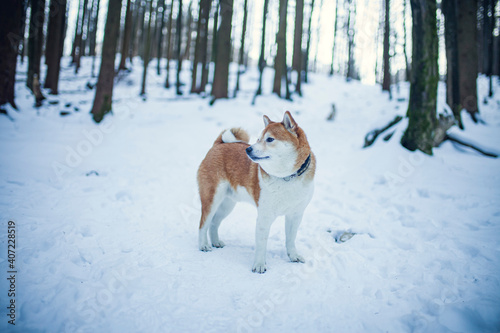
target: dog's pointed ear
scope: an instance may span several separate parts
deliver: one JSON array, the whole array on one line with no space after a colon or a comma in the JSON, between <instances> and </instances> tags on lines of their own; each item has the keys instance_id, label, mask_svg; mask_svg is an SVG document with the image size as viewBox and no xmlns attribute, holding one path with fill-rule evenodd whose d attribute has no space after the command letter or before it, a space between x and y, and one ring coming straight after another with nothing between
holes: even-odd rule
<instances>
[{"instance_id":1,"label":"dog's pointed ear","mask_svg":"<svg viewBox=\"0 0 500 333\"><path fill-rule=\"evenodd\" d=\"M264 115L263 117L264 123L266 127L271 123L272 123L272 122L268 116Z\"/></svg>"},{"instance_id":2,"label":"dog's pointed ear","mask_svg":"<svg viewBox=\"0 0 500 333\"><path fill-rule=\"evenodd\" d=\"M284 115L283 122L282 122L284 126L288 131L292 132L296 131L295 130L298 126L294 119L289 111L286 111Z\"/></svg>"}]
</instances>

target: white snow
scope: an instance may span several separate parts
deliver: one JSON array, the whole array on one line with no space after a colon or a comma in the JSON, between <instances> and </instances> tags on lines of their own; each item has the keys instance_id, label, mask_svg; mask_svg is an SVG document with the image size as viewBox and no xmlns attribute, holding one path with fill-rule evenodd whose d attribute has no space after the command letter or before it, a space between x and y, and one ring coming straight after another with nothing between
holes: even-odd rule
<instances>
[{"instance_id":1,"label":"white snow","mask_svg":"<svg viewBox=\"0 0 500 333\"><path fill-rule=\"evenodd\" d=\"M392 139L386 143L380 136L372 148L362 149L365 134L397 115L405 115L409 85L401 84L392 101L378 87L310 73L311 84L303 84L304 97L288 102L271 95L272 70L266 70L264 93L252 107L251 100L258 81L255 69L243 75L238 99L219 100L210 108L208 100L187 94L177 100L174 89L164 90L164 72L160 78L155 73L156 60L151 61L146 102L139 97L141 70L138 60L131 75L122 75L116 84L113 111L99 126L93 123L89 114L95 92L84 87L90 78L90 59L84 59L81 73L75 78L65 59L60 96L48 96L60 104L34 109L33 99L23 82L26 66L20 67L15 93L20 112L10 112L14 122L0 114L0 272L0 331L31 332L500 332L500 161L446 142L430 156L405 150L398 142L408 121L400 122ZM287 261L283 218L272 226L267 255L268 272L262 275L251 273L254 250L255 207L241 203L221 225L220 234L227 246L209 253L199 252L197 242L200 210L196 180L197 167L219 133L226 128L241 126L255 139L263 127L262 114L278 121L287 109L306 132L318 162L315 193L298 233L297 250L307 261L304 265ZM486 124L474 125L464 113L466 132L453 131L497 153L500 149L500 97L496 80L497 95L484 106L487 81L478 79L481 115ZM7 324L7 221L16 222L16 327ZM334 122L325 121L335 102L337 114ZM189 65L184 65L184 83L189 83ZM61 118L59 111L68 110L70 114Z\"/></svg>"}]
</instances>

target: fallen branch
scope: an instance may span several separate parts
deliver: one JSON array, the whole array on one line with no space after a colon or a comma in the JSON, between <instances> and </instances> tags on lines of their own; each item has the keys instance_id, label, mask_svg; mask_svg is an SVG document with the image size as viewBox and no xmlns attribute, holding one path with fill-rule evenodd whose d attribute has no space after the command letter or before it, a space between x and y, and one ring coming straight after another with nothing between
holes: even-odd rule
<instances>
[{"instance_id":1,"label":"fallen branch","mask_svg":"<svg viewBox=\"0 0 500 333\"><path fill-rule=\"evenodd\" d=\"M498 155L490 152L485 151L482 149L470 143L468 143L456 137L449 135L451 134L446 134L444 139L443 142L447 140L451 141L470 148L486 156L496 158L498 157Z\"/></svg>"},{"instance_id":2,"label":"fallen branch","mask_svg":"<svg viewBox=\"0 0 500 333\"><path fill-rule=\"evenodd\" d=\"M368 133L365 137L365 142L363 148L369 147L370 146L374 143L378 136L389 129L395 125L403 119L403 117L398 115L390 122L384 127L380 129L375 129Z\"/></svg>"}]
</instances>

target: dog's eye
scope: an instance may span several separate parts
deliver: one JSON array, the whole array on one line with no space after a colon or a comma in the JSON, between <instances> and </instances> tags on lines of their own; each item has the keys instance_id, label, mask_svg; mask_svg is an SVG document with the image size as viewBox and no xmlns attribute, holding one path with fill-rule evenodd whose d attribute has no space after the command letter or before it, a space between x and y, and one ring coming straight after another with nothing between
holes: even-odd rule
<instances>
[{"instance_id":1,"label":"dog's eye","mask_svg":"<svg viewBox=\"0 0 500 333\"><path fill-rule=\"evenodd\" d=\"M271 137L269 137L265 140L268 142L273 142L275 139Z\"/></svg>"}]
</instances>

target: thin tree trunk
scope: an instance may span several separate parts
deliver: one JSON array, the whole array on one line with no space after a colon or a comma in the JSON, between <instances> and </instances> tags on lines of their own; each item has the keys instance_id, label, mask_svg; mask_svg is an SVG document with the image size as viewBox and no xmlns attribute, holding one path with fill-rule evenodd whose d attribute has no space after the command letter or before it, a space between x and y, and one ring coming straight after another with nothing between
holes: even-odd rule
<instances>
[{"instance_id":1,"label":"thin tree trunk","mask_svg":"<svg viewBox=\"0 0 500 333\"><path fill-rule=\"evenodd\" d=\"M273 93L275 93L282 98L281 88L281 84L284 78L288 89L287 67L286 62L286 30L287 22L286 24L287 12L287 4L288 0L280 0L280 4L279 9L280 12L279 17L279 29L277 35L277 51L275 59L275 72L273 89ZM289 97L287 94L287 100Z\"/></svg>"},{"instance_id":2,"label":"thin tree trunk","mask_svg":"<svg viewBox=\"0 0 500 333\"><path fill-rule=\"evenodd\" d=\"M157 27L159 23L157 42L157 75L161 75L161 70L160 66L162 55L163 49L162 44L163 46L163 33L165 17L165 13L166 7L165 0L160 0L159 7L160 8L162 8L161 12L157 20Z\"/></svg>"},{"instance_id":3,"label":"thin tree trunk","mask_svg":"<svg viewBox=\"0 0 500 333\"><path fill-rule=\"evenodd\" d=\"M217 32L218 28L218 23L220 7L220 1L222 0L215 0L217 1L217 5L214 14L213 22L212 37L212 44L211 61L216 64L217 54L217 48L218 42L217 40L218 36Z\"/></svg>"},{"instance_id":4,"label":"thin tree trunk","mask_svg":"<svg viewBox=\"0 0 500 333\"><path fill-rule=\"evenodd\" d=\"M63 52L66 18L66 10L67 4L66 0L51 0L50 7L49 21L47 31L47 35L46 50L50 50L50 52L46 52L46 57L47 69L44 88L51 89L51 94L58 95L58 88L60 69L60 63Z\"/></svg>"},{"instance_id":5,"label":"thin tree trunk","mask_svg":"<svg viewBox=\"0 0 500 333\"><path fill-rule=\"evenodd\" d=\"M309 61L309 57L311 40L312 32L311 34L312 24L312 19L314 10L314 6L315 0L311 0L311 8L308 23L308 34L305 54L304 65L304 82L308 84L308 79ZM318 35L318 42L319 40L319 33Z\"/></svg>"},{"instance_id":6,"label":"thin tree trunk","mask_svg":"<svg viewBox=\"0 0 500 333\"><path fill-rule=\"evenodd\" d=\"M354 24L352 23L353 19L352 16L355 17L356 15L356 9L355 0L348 0L348 16L347 26L348 52L347 72L346 75L347 79L355 79L354 66L354 40L355 30L353 27ZM354 9L352 8L354 5Z\"/></svg>"},{"instance_id":7,"label":"thin tree trunk","mask_svg":"<svg viewBox=\"0 0 500 333\"><path fill-rule=\"evenodd\" d=\"M82 5L82 0L79 0L78 9L76 18L75 31L72 48L71 55L72 60L71 63L75 63L76 51L79 35L79 26L81 23L82 18L81 17L82 8L83 4Z\"/></svg>"},{"instance_id":8,"label":"thin tree trunk","mask_svg":"<svg viewBox=\"0 0 500 333\"><path fill-rule=\"evenodd\" d=\"M335 53L336 41L338 26L338 1L340 0L336 0L335 18L334 33L332 50L331 65L330 72L330 76L332 76L334 72L334 59Z\"/></svg>"},{"instance_id":9,"label":"thin tree trunk","mask_svg":"<svg viewBox=\"0 0 500 333\"><path fill-rule=\"evenodd\" d=\"M153 0L148 0L149 2L149 14L147 28L145 44L144 48L143 63L144 64L143 69L142 83L141 87L141 91L140 95L142 96L146 94L146 86L147 70L149 62L150 57L151 45L151 24L153 20Z\"/></svg>"},{"instance_id":10,"label":"thin tree trunk","mask_svg":"<svg viewBox=\"0 0 500 333\"><path fill-rule=\"evenodd\" d=\"M403 0L403 34L404 38L403 45L403 51L405 63L406 82L407 81L411 80L410 79L411 72L410 67L408 60L407 49L407 35L406 22L406 18L407 0Z\"/></svg>"},{"instance_id":11,"label":"thin tree trunk","mask_svg":"<svg viewBox=\"0 0 500 333\"><path fill-rule=\"evenodd\" d=\"M167 28L167 51L166 49L167 54L166 75L166 79L165 86L167 89L170 88L170 83L169 79L170 73L170 64L171 54L172 28L173 12L174 0L172 0L171 3L169 17Z\"/></svg>"},{"instance_id":12,"label":"thin tree trunk","mask_svg":"<svg viewBox=\"0 0 500 333\"><path fill-rule=\"evenodd\" d=\"M4 1L0 3L0 93L0 110L5 104L9 103L13 108L17 109L15 102L15 90L14 90L17 61L17 57L19 49L19 44L22 39L23 23L26 19L26 2L22 1Z\"/></svg>"},{"instance_id":13,"label":"thin tree trunk","mask_svg":"<svg viewBox=\"0 0 500 333\"><path fill-rule=\"evenodd\" d=\"M477 87L476 82L478 75L477 25L477 2L474 0L458 0L458 30L459 70L460 94L460 104L470 115L474 122L477 122L478 107L477 96Z\"/></svg>"},{"instance_id":14,"label":"thin tree trunk","mask_svg":"<svg viewBox=\"0 0 500 333\"><path fill-rule=\"evenodd\" d=\"M43 45L43 31L45 16L45 0L31 0L30 34L28 44L28 68L27 85L32 91L35 96L36 105L40 107L42 99L45 99L41 91L39 82L40 78L40 67Z\"/></svg>"},{"instance_id":15,"label":"thin tree trunk","mask_svg":"<svg viewBox=\"0 0 500 333\"><path fill-rule=\"evenodd\" d=\"M262 33L261 36L261 44L259 60L258 64L259 72L259 82L257 90L253 99L252 105L253 104L255 104L255 100L257 96L262 95L262 84L263 72L265 68L266 64L265 57L265 44L266 26L269 0L264 0L263 13Z\"/></svg>"},{"instance_id":16,"label":"thin tree trunk","mask_svg":"<svg viewBox=\"0 0 500 333\"><path fill-rule=\"evenodd\" d=\"M447 68L447 103L450 107L458 124L459 128L463 129L461 117L460 95L459 76L458 49L457 28L457 0L442 0L442 10L445 16L445 42L446 46Z\"/></svg>"},{"instance_id":17,"label":"thin tree trunk","mask_svg":"<svg viewBox=\"0 0 500 333\"><path fill-rule=\"evenodd\" d=\"M182 0L178 0L179 4L178 14L176 22L177 47L176 48L177 69L176 74L176 94L178 95L182 95L182 93L180 89L181 88L181 84L180 75L182 68L182 57L181 53L182 41L182 18L183 14L182 7Z\"/></svg>"},{"instance_id":18,"label":"thin tree trunk","mask_svg":"<svg viewBox=\"0 0 500 333\"><path fill-rule=\"evenodd\" d=\"M296 0L295 20L294 39L293 53L292 64L292 69L296 71L297 75L295 88L295 92L302 96L301 88L301 84L302 78L301 79L302 71L302 45L303 23L304 0Z\"/></svg>"},{"instance_id":19,"label":"thin tree trunk","mask_svg":"<svg viewBox=\"0 0 500 333\"><path fill-rule=\"evenodd\" d=\"M418 149L427 154L432 155L432 149L435 145L435 133L437 126L436 110L437 102L437 87L439 79L438 66L438 45L436 11L437 7L436 0L429 0L425 1L415 0L410 0L412 11L413 23L412 42L412 74L410 90L410 97L407 115L409 119L408 126L401 140L401 144L406 148L412 151Z\"/></svg>"},{"instance_id":20,"label":"thin tree trunk","mask_svg":"<svg viewBox=\"0 0 500 333\"><path fill-rule=\"evenodd\" d=\"M124 30L121 48L121 58L120 63L118 68L118 72L126 69L126 59L128 55L128 51L130 47L130 41L132 26L132 19L131 0L127 0L125 20L124 26Z\"/></svg>"},{"instance_id":21,"label":"thin tree trunk","mask_svg":"<svg viewBox=\"0 0 500 333\"><path fill-rule=\"evenodd\" d=\"M103 44L101 65L98 79L96 87L96 94L91 112L93 116L94 121L98 123L101 122L105 115L112 110L113 82L114 84L115 70L114 63L120 27L120 15L122 4L122 0L109 0L107 17L106 21Z\"/></svg>"},{"instance_id":22,"label":"thin tree trunk","mask_svg":"<svg viewBox=\"0 0 500 333\"><path fill-rule=\"evenodd\" d=\"M200 86L197 93L205 92L205 88L208 81L209 68L208 57L208 44L209 24L209 20L210 12L212 4L212 0L202 0L206 7L206 12L204 9L204 17L206 18L205 23L203 27L204 31L203 36L201 40L201 50L202 54L201 59L201 66L202 72Z\"/></svg>"},{"instance_id":23,"label":"thin tree trunk","mask_svg":"<svg viewBox=\"0 0 500 333\"><path fill-rule=\"evenodd\" d=\"M239 56L238 63L238 69L237 73L236 86L234 94L235 98L237 93L240 89L240 75L242 71L242 67L244 62L245 46L245 38L247 26L248 8L248 0L244 0L244 6L243 11L244 9L243 25L241 37L240 42Z\"/></svg>"},{"instance_id":24,"label":"thin tree trunk","mask_svg":"<svg viewBox=\"0 0 500 333\"><path fill-rule=\"evenodd\" d=\"M81 25L79 29L79 36L76 48L75 55L75 74L77 74L81 66L81 57L84 53L83 35L84 27L88 11L87 9L88 5L88 0L84 0L83 12L82 16Z\"/></svg>"},{"instance_id":25,"label":"thin tree trunk","mask_svg":"<svg viewBox=\"0 0 500 333\"><path fill-rule=\"evenodd\" d=\"M383 76L382 91L388 91L390 96L392 97L390 93L391 78L390 67L390 54L389 56L390 45L390 0L384 0L385 4L385 11L384 30L383 53Z\"/></svg>"},{"instance_id":26,"label":"thin tree trunk","mask_svg":"<svg viewBox=\"0 0 500 333\"><path fill-rule=\"evenodd\" d=\"M98 18L99 14L100 4L100 0L97 0L95 15L93 22L94 30L93 30L91 46L90 45L90 50L92 57L91 73L91 77L95 77L95 64L96 54L97 34Z\"/></svg>"},{"instance_id":27,"label":"thin tree trunk","mask_svg":"<svg viewBox=\"0 0 500 333\"><path fill-rule=\"evenodd\" d=\"M220 98L228 98L228 87L229 67L231 47L231 32L232 26L233 4L233 0L220 0L220 9L221 21L219 29L217 33L217 54L215 66L214 79L211 93L213 97L212 102Z\"/></svg>"},{"instance_id":28,"label":"thin tree trunk","mask_svg":"<svg viewBox=\"0 0 500 333\"><path fill-rule=\"evenodd\" d=\"M190 58L192 38L192 28L193 22L192 9L192 0L191 0L188 7L187 23L186 24L187 28L186 35L186 44L184 53L182 57L183 60L189 60Z\"/></svg>"}]
</instances>

